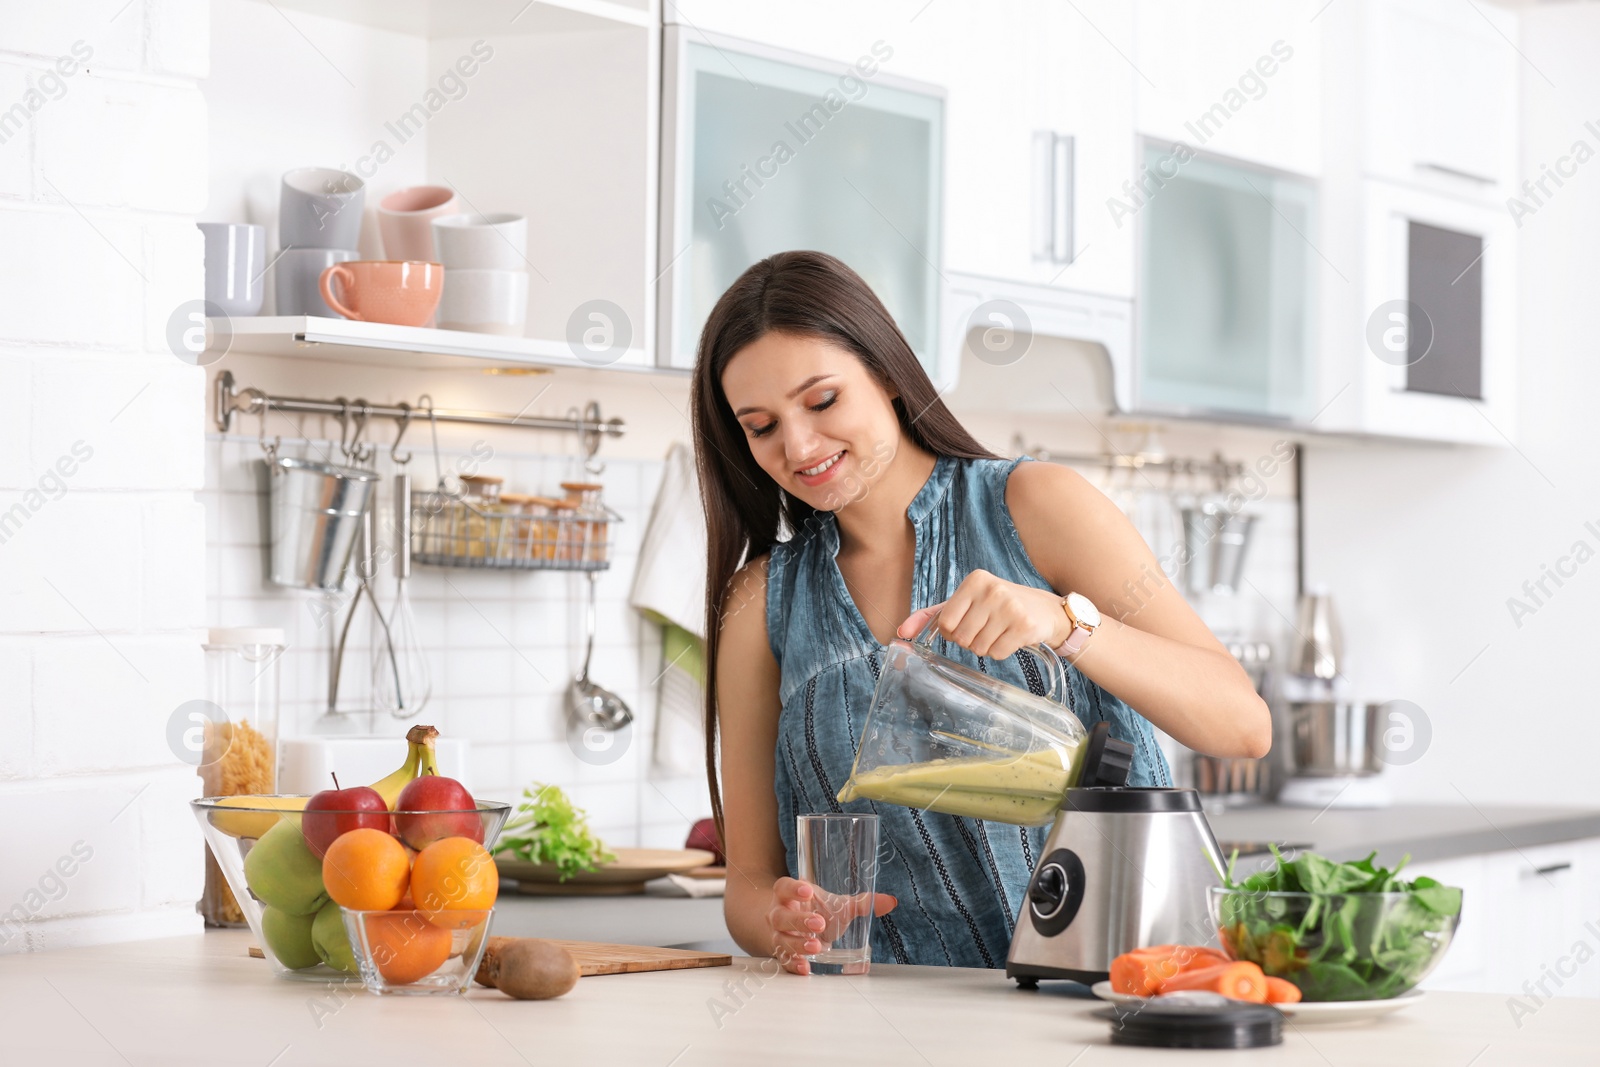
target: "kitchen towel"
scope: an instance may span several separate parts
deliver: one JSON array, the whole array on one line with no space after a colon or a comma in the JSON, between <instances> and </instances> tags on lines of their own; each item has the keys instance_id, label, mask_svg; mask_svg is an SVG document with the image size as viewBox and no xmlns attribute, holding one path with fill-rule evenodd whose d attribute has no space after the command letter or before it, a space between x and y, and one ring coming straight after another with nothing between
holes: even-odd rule
<instances>
[{"instance_id":1,"label":"kitchen towel","mask_svg":"<svg viewBox=\"0 0 1600 1067\"><path fill-rule=\"evenodd\" d=\"M658 712L653 748L654 763L666 770L687 775L703 768L704 746L702 715L704 669L703 648L706 548L704 519L692 450L676 441L667 452L662 480L644 535L629 604L663 629L663 670L658 680Z\"/></svg>"}]
</instances>

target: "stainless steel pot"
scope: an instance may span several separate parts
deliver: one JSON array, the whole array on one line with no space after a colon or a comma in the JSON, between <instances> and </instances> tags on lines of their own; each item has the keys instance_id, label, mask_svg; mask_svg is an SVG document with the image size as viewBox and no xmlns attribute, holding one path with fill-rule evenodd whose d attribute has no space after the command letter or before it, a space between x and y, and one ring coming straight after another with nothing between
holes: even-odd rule
<instances>
[{"instance_id":1,"label":"stainless steel pot","mask_svg":"<svg viewBox=\"0 0 1600 1067\"><path fill-rule=\"evenodd\" d=\"M331 593L341 588L364 513L368 509L378 476L375 472L278 455L269 462L271 528L270 579L276 585Z\"/></svg>"},{"instance_id":2,"label":"stainless steel pot","mask_svg":"<svg viewBox=\"0 0 1600 1067\"><path fill-rule=\"evenodd\" d=\"M1349 776L1370 776L1381 772L1383 765L1380 758L1384 720L1382 703L1324 702L1292 702L1287 706L1292 732L1292 760L1295 774L1311 777Z\"/></svg>"}]
</instances>

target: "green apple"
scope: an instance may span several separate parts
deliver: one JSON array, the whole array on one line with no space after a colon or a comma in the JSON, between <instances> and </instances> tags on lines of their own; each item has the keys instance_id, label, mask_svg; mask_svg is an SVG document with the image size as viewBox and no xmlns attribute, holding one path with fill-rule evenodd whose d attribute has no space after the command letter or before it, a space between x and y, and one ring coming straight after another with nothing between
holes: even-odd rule
<instances>
[{"instance_id":1,"label":"green apple","mask_svg":"<svg viewBox=\"0 0 1600 1067\"><path fill-rule=\"evenodd\" d=\"M356 973L358 969L354 954L345 927L341 910L338 904L330 900L317 914L311 924L311 941L317 955L323 962L336 969L350 973Z\"/></svg>"},{"instance_id":2,"label":"green apple","mask_svg":"<svg viewBox=\"0 0 1600 1067\"><path fill-rule=\"evenodd\" d=\"M321 959L313 944L313 928L314 916L300 916L290 915L271 905L263 909L261 921L263 939L267 947L281 964L290 969L315 967Z\"/></svg>"},{"instance_id":3,"label":"green apple","mask_svg":"<svg viewBox=\"0 0 1600 1067\"><path fill-rule=\"evenodd\" d=\"M309 916L317 912L329 899L323 884L321 860L313 854L306 844L299 827L293 821L283 820L269 830L251 847L244 860L244 869L249 890L262 902L291 916Z\"/></svg>"}]
</instances>

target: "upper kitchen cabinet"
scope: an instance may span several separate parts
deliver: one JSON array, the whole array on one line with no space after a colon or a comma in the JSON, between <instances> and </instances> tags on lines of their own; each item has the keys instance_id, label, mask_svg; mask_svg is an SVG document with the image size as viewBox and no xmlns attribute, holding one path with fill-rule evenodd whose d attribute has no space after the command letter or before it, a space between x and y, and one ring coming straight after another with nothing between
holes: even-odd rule
<instances>
[{"instance_id":1,"label":"upper kitchen cabinet","mask_svg":"<svg viewBox=\"0 0 1600 1067\"><path fill-rule=\"evenodd\" d=\"M212 73L204 85L211 137L210 218L264 222L274 243L279 177L290 168L311 165L341 167L366 182L361 258L382 258L375 209L384 195L419 183L450 186L463 212L526 215L526 326L519 337L356 322L301 315L236 320L232 350L333 362L425 366L466 364L649 367L653 356L660 32L651 0L486 0L482 2L331 0L217 0L211 5Z\"/></svg>"},{"instance_id":2,"label":"upper kitchen cabinet","mask_svg":"<svg viewBox=\"0 0 1600 1067\"><path fill-rule=\"evenodd\" d=\"M1433 441L1506 446L1516 439L1516 225L1503 206L1517 179L1517 22L1505 11L1466 0L1369 0L1331 7L1323 17L1327 73L1321 251L1329 267L1321 292L1324 320L1317 429ZM1360 87L1349 93L1335 93L1339 84Z\"/></svg>"},{"instance_id":3,"label":"upper kitchen cabinet","mask_svg":"<svg viewBox=\"0 0 1600 1067\"><path fill-rule=\"evenodd\" d=\"M1445 194L1501 203L1517 181L1518 21L1513 11L1472 0L1368 0L1363 9L1365 47L1343 58L1342 66L1353 75L1345 84L1363 87L1366 171L1371 176Z\"/></svg>"},{"instance_id":4,"label":"upper kitchen cabinet","mask_svg":"<svg viewBox=\"0 0 1600 1067\"><path fill-rule=\"evenodd\" d=\"M937 88L886 72L895 51L880 38L850 62L821 58L671 23L664 30L660 300L662 361L673 367L692 367L701 330L718 297L752 264L777 252L809 248L836 256L853 267L882 299L917 354L931 369L936 368L942 232L943 93Z\"/></svg>"},{"instance_id":5,"label":"upper kitchen cabinet","mask_svg":"<svg viewBox=\"0 0 1600 1067\"><path fill-rule=\"evenodd\" d=\"M1301 175L1314 176L1321 172L1322 45L1319 12L1326 0L1219 0L1200 4L1187 0L1138 0L1132 6L1136 12L1135 82L1138 132L1150 138L1185 144L1191 149Z\"/></svg>"},{"instance_id":6,"label":"upper kitchen cabinet","mask_svg":"<svg viewBox=\"0 0 1600 1067\"><path fill-rule=\"evenodd\" d=\"M664 18L693 31L718 32L846 64L881 50L883 74L928 83L944 91L945 124L942 270L1125 297L1133 295L1133 225L1112 203L1126 197L1134 166L1131 10L1121 0L1091 0L1067 5L1037 0L988 5L962 0L907 7L822 0L804 4L753 4L731 0L694 0L668 6Z\"/></svg>"},{"instance_id":7,"label":"upper kitchen cabinet","mask_svg":"<svg viewBox=\"0 0 1600 1067\"><path fill-rule=\"evenodd\" d=\"M1315 250L1318 216L1315 183L1291 175L1190 153L1181 145L1149 141L1145 147L1145 168L1160 180L1137 214L1140 243L1133 405L1140 411L1229 419L1298 421L1310 418L1317 384L1315 314L1319 262Z\"/></svg>"},{"instance_id":8,"label":"upper kitchen cabinet","mask_svg":"<svg viewBox=\"0 0 1600 1067\"><path fill-rule=\"evenodd\" d=\"M926 59L945 73L949 110L947 266L963 273L1127 298L1134 293L1134 228L1126 203L1134 175L1132 17L1126 3L1108 0L1075 4L1036 2L986 6L933 5L917 21L930 20L926 49L918 39L907 44L908 63Z\"/></svg>"}]
</instances>

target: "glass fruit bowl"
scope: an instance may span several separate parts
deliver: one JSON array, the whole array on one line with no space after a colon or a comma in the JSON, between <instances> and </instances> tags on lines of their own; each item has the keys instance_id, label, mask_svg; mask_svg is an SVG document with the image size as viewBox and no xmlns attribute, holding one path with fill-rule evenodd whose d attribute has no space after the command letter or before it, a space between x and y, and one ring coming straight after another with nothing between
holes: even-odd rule
<instances>
[{"instance_id":1,"label":"glass fruit bowl","mask_svg":"<svg viewBox=\"0 0 1600 1067\"><path fill-rule=\"evenodd\" d=\"M367 990L375 994L448 995L463 993L474 977L487 944L493 909L438 912L404 908L385 911L341 909L349 943L353 948L358 971Z\"/></svg>"},{"instance_id":2,"label":"glass fruit bowl","mask_svg":"<svg viewBox=\"0 0 1600 1067\"><path fill-rule=\"evenodd\" d=\"M279 977L320 981L358 973L358 963L339 905L331 899L323 880L323 862L318 854L336 837L355 829L380 830L409 846L447 837L468 837L491 850L510 812L510 804L479 801L473 809L438 811L304 810L308 795L262 795L201 798L190 802L208 846L265 957Z\"/></svg>"},{"instance_id":3,"label":"glass fruit bowl","mask_svg":"<svg viewBox=\"0 0 1600 1067\"><path fill-rule=\"evenodd\" d=\"M1210 911L1224 950L1232 959L1256 962L1267 975L1283 978L1297 986L1306 1002L1352 1001L1389 999L1410 991L1433 970L1447 951L1459 920L1459 896L1454 897L1455 911L1429 905L1436 902L1427 892L1318 893L1211 888L1209 892Z\"/></svg>"}]
</instances>

